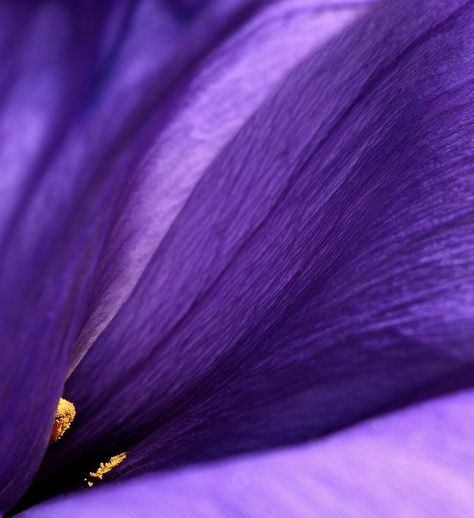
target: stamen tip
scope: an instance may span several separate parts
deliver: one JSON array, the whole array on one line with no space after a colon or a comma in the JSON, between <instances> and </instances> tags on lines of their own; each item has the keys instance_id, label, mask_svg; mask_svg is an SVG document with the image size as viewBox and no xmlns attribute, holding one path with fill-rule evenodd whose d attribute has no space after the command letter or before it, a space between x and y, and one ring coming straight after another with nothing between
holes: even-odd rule
<instances>
[{"instance_id":1,"label":"stamen tip","mask_svg":"<svg viewBox=\"0 0 474 518\"><path fill-rule=\"evenodd\" d=\"M73 403L63 398L60 398L57 409L53 427L50 439L50 443L53 443L60 439L71 425L76 415L75 407Z\"/></svg>"},{"instance_id":2,"label":"stamen tip","mask_svg":"<svg viewBox=\"0 0 474 518\"><path fill-rule=\"evenodd\" d=\"M94 472L89 472L88 478L84 479L88 487L92 487L94 484L96 482L103 479L104 475L108 473L122 462L127 458L126 451L117 455L113 456L106 462L100 462L98 469Z\"/></svg>"}]
</instances>

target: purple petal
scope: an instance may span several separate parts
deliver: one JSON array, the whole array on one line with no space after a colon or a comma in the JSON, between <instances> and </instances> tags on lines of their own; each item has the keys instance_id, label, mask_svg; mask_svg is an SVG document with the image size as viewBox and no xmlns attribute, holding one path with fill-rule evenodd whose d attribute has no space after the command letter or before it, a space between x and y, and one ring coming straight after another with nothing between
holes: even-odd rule
<instances>
[{"instance_id":1,"label":"purple petal","mask_svg":"<svg viewBox=\"0 0 474 518\"><path fill-rule=\"evenodd\" d=\"M472 496L474 489L474 392L466 391L368 422L319 442L263 455L245 457L182 470L168 474L143 476L129 481L66 496L44 503L20 515L30 517L68 516L93 518L111 514L115 517L188 516L360 516L415 517L470 516L474 511Z\"/></svg>"},{"instance_id":2,"label":"purple petal","mask_svg":"<svg viewBox=\"0 0 474 518\"><path fill-rule=\"evenodd\" d=\"M2 98L0 119L5 135L0 144L1 190L6 200L0 211L0 303L2 310L0 321L2 377L0 381L2 440L0 451L0 510L8 509L21 493L37 468L48 442L54 411L60 396L81 329L88 318L95 297L94 284L101 277L100 258L112 223L120 212L118 194L126 188L131 178L126 167L134 152L143 147L148 114L159 115L169 98L168 89L186 73L189 63L202 57L231 27L234 16L245 21L238 2L220 2L203 11L196 19L178 20L156 2L116 2L44 3L19 3L17 8L3 7L1 13L9 17L3 23L24 24L29 30L7 31L0 42L0 51L8 54L5 77L0 73L0 81L8 90ZM248 16L250 3L242 2ZM186 52L186 45L191 45L193 52Z\"/></svg>"},{"instance_id":3,"label":"purple petal","mask_svg":"<svg viewBox=\"0 0 474 518\"><path fill-rule=\"evenodd\" d=\"M156 135L145 157L138 162L121 194L115 221L107 230L107 238L92 281L94 289L87 307L92 314L82 331L73 364L101 331L125 298L153 252L191 192L194 184L227 141L252 113L279 79L312 48L320 45L362 11L361 4L350 7L335 2L335 9L320 1L304 2L291 0L271 5L240 31L226 40L204 60L197 72L174 100L172 120L163 125L162 115L151 123L149 131ZM132 57L117 76L123 78L123 72L136 60Z\"/></svg>"},{"instance_id":4,"label":"purple petal","mask_svg":"<svg viewBox=\"0 0 474 518\"><path fill-rule=\"evenodd\" d=\"M150 263L132 295L69 380L67 392L80 409L75 429L45 467L45 485L51 484L46 472L63 467L77 475L102 456L136 446L134 461L122 464L112 473L114 477L303 440L333 431L390 406L412 402L421 390L428 397L444 383L447 391L462 383L472 383L472 297L474 282L474 183L472 173L473 47L474 6L466 1L395 1L372 13L293 72L274 97L261 107L205 172Z\"/></svg>"},{"instance_id":5,"label":"purple petal","mask_svg":"<svg viewBox=\"0 0 474 518\"><path fill-rule=\"evenodd\" d=\"M77 294L71 281L71 271L56 272L54 268L58 265L61 245L48 249L47 236L34 235L41 224L41 217L32 226L22 225L21 208L29 203L31 194L37 189L47 163L55 154L55 146L68 126L87 82L86 68L91 60L105 8L97 9L94 17L59 3L32 4L3 2L0 11L0 24L5 25L0 46L2 55L0 124L3 131L0 146L0 192L2 199L0 210L0 305L2 309L0 319L0 362L2 369L0 380L0 420L2 432L0 447L0 512L9 507L22 491L36 469L48 441L53 416L64 380L68 362L67 352L60 344L68 341L69 326L75 327L68 306ZM43 191L42 208L46 220L50 217L47 207L56 193ZM49 252L51 260L49 277L42 274ZM53 228L51 236L59 229Z\"/></svg>"},{"instance_id":6,"label":"purple petal","mask_svg":"<svg viewBox=\"0 0 474 518\"><path fill-rule=\"evenodd\" d=\"M120 211L111 229L99 266L100 274L95 283L95 295L91 309L92 314L82 331L72 369L76 366L91 344L111 320L126 299L175 218L184 205L199 178L228 141L251 115L285 73L308 53L310 49L320 45L337 32L362 11L362 6L333 8L325 2L321 8L321 0L287 0L273 3L209 54L174 103L172 117L162 129L162 117L151 125L152 141L137 164L125 193L121 197ZM143 61L134 56L117 75L124 76L129 66Z\"/></svg>"}]
</instances>

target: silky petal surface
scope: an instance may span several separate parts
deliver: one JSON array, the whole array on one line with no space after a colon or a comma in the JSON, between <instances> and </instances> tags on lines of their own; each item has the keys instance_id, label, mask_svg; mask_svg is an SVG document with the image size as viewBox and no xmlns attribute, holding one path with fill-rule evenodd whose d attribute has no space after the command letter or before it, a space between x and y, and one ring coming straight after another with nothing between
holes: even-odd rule
<instances>
[{"instance_id":1,"label":"silky petal surface","mask_svg":"<svg viewBox=\"0 0 474 518\"><path fill-rule=\"evenodd\" d=\"M298 67L207 168L149 264L134 291L69 380L65 391L81 410L75 428L44 465L43 484L54 488L70 475L77 478L103 458L128 449L132 455L111 474L111 479L244 451L272 447L323 435L390 407L464 384L472 384L473 340L474 235L472 151L473 127L473 42L474 6L471 1L392 1L376 9Z\"/></svg>"},{"instance_id":2,"label":"silky petal surface","mask_svg":"<svg viewBox=\"0 0 474 518\"><path fill-rule=\"evenodd\" d=\"M78 352L71 367L74 368L129 295L153 254L188 198L197 182L211 162L262 102L282 77L310 51L323 43L363 12L366 3L350 5L314 0L287 0L271 3L209 54L187 85L183 85L173 105L168 120L159 119L150 125L151 141L130 176L126 192L121 196L119 213L110 231L99 267L101 272L94 287L96 295L91 311L92 316L83 329L78 345Z\"/></svg>"},{"instance_id":3,"label":"silky petal surface","mask_svg":"<svg viewBox=\"0 0 474 518\"><path fill-rule=\"evenodd\" d=\"M2 310L0 321L2 376L0 380L0 421L2 429L0 479L0 510L7 510L22 493L38 466L48 442L55 410L68 372L77 354L79 336L89 317L95 296L94 288L101 274L100 261L110 228L119 214L120 196L130 178L129 170L135 153L145 145L149 110L154 114L162 111L168 91L178 78L185 75L190 61L198 62L218 40L251 15L251 2L213 2L191 17L178 18L159 2L52 2L1 4L2 23L12 28L1 34L0 51L8 56L0 78L5 90L0 108L0 125L3 131L0 146L1 181L0 190L6 200L0 210L0 303ZM193 53L183 51L187 43L193 48ZM23 23L29 30L19 30Z\"/></svg>"},{"instance_id":4,"label":"silky petal surface","mask_svg":"<svg viewBox=\"0 0 474 518\"><path fill-rule=\"evenodd\" d=\"M465 391L375 419L339 433L329 439L264 455L246 456L160 475L155 474L67 495L44 503L21 514L26 517L57 517L98 518L109 515L119 518L165 516L194 517L273 516L277 517L304 516L372 517L421 517L470 516L474 511L472 496L474 489L474 392Z\"/></svg>"}]
</instances>

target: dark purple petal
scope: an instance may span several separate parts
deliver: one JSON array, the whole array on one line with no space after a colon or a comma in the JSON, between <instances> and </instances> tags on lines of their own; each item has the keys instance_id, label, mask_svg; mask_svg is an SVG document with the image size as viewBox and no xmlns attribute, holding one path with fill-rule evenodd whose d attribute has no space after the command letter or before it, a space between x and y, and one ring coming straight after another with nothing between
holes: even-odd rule
<instances>
[{"instance_id":1,"label":"dark purple petal","mask_svg":"<svg viewBox=\"0 0 474 518\"><path fill-rule=\"evenodd\" d=\"M223 462L181 470L165 475L150 475L80 493L74 493L37 506L20 515L27 517L73 516L77 518L101 518L110 514L117 518L167 516L193 517L226 516L354 516L420 517L431 516L470 516L474 511L472 496L474 489L474 392L466 391L359 425L320 442L257 456L248 456Z\"/></svg>"},{"instance_id":2,"label":"dark purple petal","mask_svg":"<svg viewBox=\"0 0 474 518\"><path fill-rule=\"evenodd\" d=\"M110 478L311 438L334 430L393 405L411 402L421 390L427 397L442 384L472 383L473 337L472 300L474 281L474 183L472 170L474 50L473 46L474 4L466 1L394 1L374 12L295 70L277 93L251 119L204 173L128 300L71 377L66 392L80 409L75 428L44 469L46 485L48 471L63 466L77 476L103 457L129 448L134 454L114 471Z\"/></svg>"}]
</instances>

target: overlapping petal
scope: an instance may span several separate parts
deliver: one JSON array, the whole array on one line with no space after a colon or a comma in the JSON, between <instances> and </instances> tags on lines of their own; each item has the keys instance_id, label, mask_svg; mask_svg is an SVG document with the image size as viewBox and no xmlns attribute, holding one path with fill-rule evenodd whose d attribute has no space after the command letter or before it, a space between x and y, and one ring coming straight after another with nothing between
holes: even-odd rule
<instances>
[{"instance_id":1,"label":"overlapping petal","mask_svg":"<svg viewBox=\"0 0 474 518\"><path fill-rule=\"evenodd\" d=\"M111 227L120 213L120 197L134 174L128 173L136 155L148 141L149 118L162 116L172 87L187 75L190 63L197 63L222 38L252 13L252 2L211 2L191 16L176 17L163 2L131 2L126 0L117 2L31 2L1 3L2 22L8 28L2 35L0 50L7 56L0 80L4 88L0 117L3 133L0 149L2 206L0 210L0 305L2 309L0 320L2 377L0 381L2 433L0 479L0 509L5 510L16 500L37 468L47 444L55 408L68 371L78 354L80 333L90 316L96 294L93 289L102 274L101 259Z\"/></svg>"},{"instance_id":2,"label":"overlapping petal","mask_svg":"<svg viewBox=\"0 0 474 518\"><path fill-rule=\"evenodd\" d=\"M474 512L472 493L474 489L474 440L472 424L474 417L474 393L469 390L367 422L322 441L258 456L248 456L208 465L184 469L168 474L154 474L80 493L74 493L34 507L21 515L27 517L55 517L99 518L110 513L116 518L135 516L145 517L162 516L198 517L230 516L271 516L280 517L295 516L386 517L469 516Z\"/></svg>"},{"instance_id":3,"label":"overlapping petal","mask_svg":"<svg viewBox=\"0 0 474 518\"><path fill-rule=\"evenodd\" d=\"M139 140L137 159L132 158L127 166L106 175L95 198L94 210L88 212L98 219L89 225L95 233L88 245L80 247L88 253L87 268L93 267L85 286L88 291L86 308L79 316L85 324L71 360L74 365L123 301L156 246L191 191L193 185L226 141L249 116L280 77L313 47L320 45L362 11L363 4L327 3L284 1L268 7L250 24L210 55L187 86L184 80L178 94L166 98L173 108L173 118L162 109L145 128L145 138ZM123 114L115 114L110 99L120 98L130 91L149 92L153 85L145 74L145 84L127 86L127 73L133 78L133 65L147 63L147 58L139 59L122 48L119 55L112 60L117 71L108 72L109 84L99 86L108 94L94 106L94 115L104 121L109 121L112 129L122 126ZM100 163L100 145L88 147L88 140L76 139L90 151L92 164ZM114 134L104 136L107 149L114 148ZM129 154L134 142L124 141L119 132L118 142L127 144L124 151ZM104 202L120 194L111 210ZM136 37L143 37L146 27L142 23ZM104 175L107 169L99 168L95 173ZM102 248L100 252L95 252L98 242ZM120 78L116 87L113 81L115 77ZM127 178L124 184L115 178ZM186 57L190 50L183 45ZM101 131L90 123L91 130ZM199 42L203 36L197 30ZM139 157L148 149L144 159ZM132 50L141 45L130 45ZM145 10L145 20L150 14ZM70 232L75 238L80 234Z\"/></svg>"},{"instance_id":4,"label":"overlapping petal","mask_svg":"<svg viewBox=\"0 0 474 518\"><path fill-rule=\"evenodd\" d=\"M75 429L45 467L45 485L51 484L47 471L63 466L76 477L103 456L129 448L130 457L111 474L112 478L311 438L337 429L390 406L412 401L421 390L428 397L444 383L446 391L472 381L472 313L474 234L472 152L473 124L472 57L473 3L469 1L395 1L377 9L290 74L284 85L252 118L206 170L124 306L71 377L66 391L81 409Z\"/></svg>"},{"instance_id":5,"label":"overlapping petal","mask_svg":"<svg viewBox=\"0 0 474 518\"><path fill-rule=\"evenodd\" d=\"M89 347L114 316L130 292L203 173L229 140L252 114L282 77L311 50L323 43L361 13L366 3L352 5L336 2L287 0L270 3L232 36L226 39L200 63L195 73L187 84L178 84L179 90L169 112L150 125L150 145L143 150L143 155L130 173L126 191L122 193L119 211L111 229L102 255L94 290L96 296L90 310L92 314L85 326L77 345L78 352L71 367L75 367ZM150 88L145 86L139 90L146 93ZM134 56L127 68L138 60ZM120 78L128 72L120 70Z\"/></svg>"}]
</instances>

